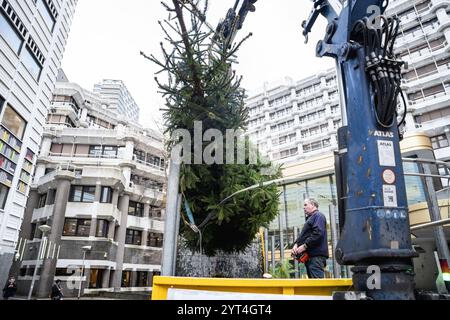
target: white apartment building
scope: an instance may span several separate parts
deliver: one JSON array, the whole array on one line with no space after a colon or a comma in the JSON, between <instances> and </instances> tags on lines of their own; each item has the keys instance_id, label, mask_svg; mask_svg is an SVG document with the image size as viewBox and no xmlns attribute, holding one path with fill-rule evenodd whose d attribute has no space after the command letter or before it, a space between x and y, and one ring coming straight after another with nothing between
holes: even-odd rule
<instances>
[{"instance_id":1,"label":"white apartment building","mask_svg":"<svg viewBox=\"0 0 450 320\"><path fill-rule=\"evenodd\" d=\"M103 100L107 102L111 110L115 111L120 114L125 115L130 121L139 122L139 108L125 85L122 80L116 80L106 79L99 83L94 86L94 92L99 94Z\"/></svg>"},{"instance_id":2,"label":"white apartment building","mask_svg":"<svg viewBox=\"0 0 450 320\"><path fill-rule=\"evenodd\" d=\"M36 267L39 271L34 293L39 297L48 297L54 278L60 279L66 296L77 295L78 287L70 287L74 269L84 266L82 285L84 293L106 291L151 291L152 275L159 274L161 267L161 257L164 225L162 207L165 179L164 143L162 134L149 129L145 129L109 109L107 103L97 94L83 89L76 84L68 82L57 82L45 128L43 141L38 159L21 233L23 255L13 268L18 280L18 292L28 294ZM36 264L38 247L42 241L42 234L38 227L43 224L50 225L52 229L47 240L43 242L48 254L40 266ZM86 247L90 248L88 252L83 251Z\"/></svg>"},{"instance_id":3,"label":"white apartment building","mask_svg":"<svg viewBox=\"0 0 450 320\"><path fill-rule=\"evenodd\" d=\"M404 81L403 86L408 105L405 132L424 131L431 138L436 158L440 160L450 161L450 0L390 0L386 15L399 17L401 22L399 35L396 44L396 52L408 65L408 69L403 72ZM260 94L246 100L250 115L248 135L259 147L261 152L268 155L271 160L280 163L290 163L336 149L336 130L341 124L341 113L339 105L339 95L334 70L329 70L295 83L291 80L282 85L267 89Z\"/></svg>"},{"instance_id":4,"label":"white apartment building","mask_svg":"<svg viewBox=\"0 0 450 320\"><path fill-rule=\"evenodd\" d=\"M399 17L401 22L400 32L396 45L396 52L402 59L408 63L408 69L403 73L404 81L403 86L407 96L408 108L405 131L424 131L431 138L436 158L445 161L450 161L450 45L450 1L440 0L417 0L413 1L401 0L391 0L387 11L387 15Z\"/></svg>"},{"instance_id":5,"label":"white apartment building","mask_svg":"<svg viewBox=\"0 0 450 320\"><path fill-rule=\"evenodd\" d=\"M264 92L248 99L247 104L250 115L250 119L247 134L254 143L258 145L260 151L276 163L287 163L299 161L322 153L329 152L337 148L337 130L341 125L341 115L336 74L334 70L328 70L295 83L292 79L287 78L284 84L277 86L272 89L265 88Z\"/></svg>"},{"instance_id":6,"label":"white apartment building","mask_svg":"<svg viewBox=\"0 0 450 320\"><path fill-rule=\"evenodd\" d=\"M41 143L44 126L55 82L63 55L76 5L78 0L0 0L0 194L0 288L4 285L13 259L26 204L37 156Z\"/></svg>"}]
</instances>

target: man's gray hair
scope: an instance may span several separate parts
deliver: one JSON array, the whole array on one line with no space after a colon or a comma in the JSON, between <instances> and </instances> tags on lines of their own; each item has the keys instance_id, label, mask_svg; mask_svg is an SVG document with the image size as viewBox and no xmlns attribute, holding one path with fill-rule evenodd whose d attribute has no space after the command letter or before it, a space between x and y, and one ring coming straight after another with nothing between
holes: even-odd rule
<instances>
[{"instance_id":1,"label":"man's gray hair","mask_svg":"<svg viewBox=\"0 0 450 320\"><path fill-rule=\"evenodd\" d=\"M307 198L306 200L305 198L305 202L311 204L317 208L317 209L319 208L319 204L315 199L311 198Z\"/></svg>"}]
</instances>

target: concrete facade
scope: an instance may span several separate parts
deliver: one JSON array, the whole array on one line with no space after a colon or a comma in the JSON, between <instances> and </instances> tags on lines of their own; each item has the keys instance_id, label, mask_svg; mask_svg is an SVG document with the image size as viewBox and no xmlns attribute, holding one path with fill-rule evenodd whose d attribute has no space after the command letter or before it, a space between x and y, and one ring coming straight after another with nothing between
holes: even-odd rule
<instances>
[{"instance_id":1,"label":"concrete facade","mask_svg":"<svg viewBox=\"0 0 450 320\"><path fill-rule=\"evenodd\" d=\"M20 251L24 253L10 271L17 276L19 294L28 294L41 242L44 249L41 253L34 294L38 297L47 297L55 278L63 281L63 291L66 296L76 296L81 288L81 293L132 291L151 291L152 276L160 273L164 221L163 200L165 196L165 166L162 135L152 130L143 128L133 122L126 121L124 116L111 111L102 97L65 80L56 83L35 172L25 218L26 225L22 226ZM48 236L43 239L38 226L46 223L52 228Z\"/></svg>"},{"instance_id":2,"label":"concrete facade","mask_svg":"<svg viewBox=\"0 0 450 320\"><path fill-rule=\"evenodd\" d=\"M0 0L0 154L0 287L4 286L18 243L18 237L30 191L30 186L32 175L41 143L46 118L53 90L64 51L75 9L78 0L47 0L25 1Z\"/></svg>"},{"instance_id":3,"label":"concrete facade","mask_svg":"<svg viewBox=\"0 0 450 320\"><path fill-rule=\"evenodd\" d=\"M399 36L396 43L396 52L402 60L408 63L408 68L403 75L404 81L403 86L406 96L408 106L407 121L404 131L409 132L423 131L431 138L436 159L450 162L450 48L449 44L450 38L450 1L436 0L419 0L413 1L395 0L390 2L387 12L388 15L398 17L401 22Z\"/></svg>"},{"instance_id":4,"label":"concrete facade","mask_svg":"<svg viewBox=\"0 0 450 320\"><path fill-rule=\"evenodd\" d=\"M262 93L248 99L247 104L250 114L249 125L247 133L250 138L258 147L260 151L276 163L290 163L303 160L316 155L328 152L337 148L337 130L341 125L341 115L336 74L334 70L328 70L297 82L289 78L282 84L269 89L267 84Z\"/></svg>"},{"instance_id":5,"label":"concrete facade","mask_svg":"<svg viewBox=\"0 0 450 320\"><path fill-rule=\"evenodd\" d=\"M139 108L124 83L120 80L106 79L99 83L94 86L94 92L99 94L103 100L108 102L109 105L108 108L115 111L120 114L124 115L129 121L139 122Z\"/></svg>"}]
</instances>

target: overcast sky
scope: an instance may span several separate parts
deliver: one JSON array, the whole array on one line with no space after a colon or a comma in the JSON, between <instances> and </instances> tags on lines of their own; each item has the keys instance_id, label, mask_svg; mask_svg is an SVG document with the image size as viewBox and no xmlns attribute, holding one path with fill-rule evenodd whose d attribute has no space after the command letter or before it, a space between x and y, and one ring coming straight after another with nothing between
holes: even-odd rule
<instances>
[{"instance_id":1,"label":"overcast sky","mask_svg":"<svg viewBox=\"0 0 450 320\"><path fill-rule=\"evenodd\" d=\"M93 89L94 84L104 79L122 79L140 108L140 123L146 127L154 127L154 120L161 121L160 109L163 105L163 100L157 92L157 87L153 77L158 67L138 54L140 51L160 57L159 43L164 39L157 22L166 18L167 13L158 0L79 0L62 63L63 68L70 81L74 82L89 90ZM257 11L248 14L244 27L238 35L238 40L252 31L253 35L243 46L238 53L239 65L236 66L237 72L244 77L243 84L250 94L256 94L266 81L270 83L282 80L287 76L299 80L333 66L335 62L329 58L320 59L315 57L315 48L317 41L323 38L326 24L325 18L320 17L310 36L309 43L305 46L300 23L307 18L312 7L312 2L307 0L260 0L255 4ZM215 27L221 18L225 17L227 9L234 5L235 0L209 0L208 22Z\"/></svg>"}]
</instances>

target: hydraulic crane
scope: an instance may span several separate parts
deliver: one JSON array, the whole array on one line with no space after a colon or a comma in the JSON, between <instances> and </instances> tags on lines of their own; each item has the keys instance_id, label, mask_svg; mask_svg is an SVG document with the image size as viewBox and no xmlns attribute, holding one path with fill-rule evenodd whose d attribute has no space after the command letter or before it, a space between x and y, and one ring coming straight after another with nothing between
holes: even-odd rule
<instances>
[{"instance_id":1,"label":"hydraulic crane","mask_svg":"<svg viewBox=\"0 0 450 320\"><path fill-rule=\"evenodd\" d=\"M396 59L393 52L394 44L399 27L399 20L383 16L389 1L375 0L349 0L342 6L340 2L335 0L316 0L310 18L303 23L304 35L307 35L319 14L325 16L328 21L325 38L317 44L316 53L319 57L327 56L335 59L340 87L343 127L338 130L339 148L336 171L338 179L339 208L342 231L334 256L341 265L353 265L353 282L356 291L364 292L371 299L414 299L414 279L412 259L416 254L412 247L411 240L406 193L399 142L401 137L398 128L402 121L397 121L397 107L400 96L405 109L406 105L400 85L403 62ZM379 283L371 282L372 273L376 270L380 272Z\"/></svg>"},{"instance_id":2,"label":"hydraulic crane","mask_svg":"<svg viewBox=\"0 0 450 320\"><path fill-rule=\"evenodd\" d=\"M398 120L397 108L399 100L406 107L401 87L401 73L404 63L396 58L393 52L394 44L399 27L399 20L382 16L388 5L388 0L313 0L314 7L308 19L303 24L303 35L307 36L319 15L323 15L328 21L325 37L317 44L316 56L334 58L339 82L343 125L338 132L339 150L336 157L336 170L341 234L334 255L340 265L352 265L354 288L358 296L379 300L391 299L414 300L414 276L412 259L417 256L412 246L403 168L399 142L401 138L399 127L404 119ZM228 11L226 17L216 28L216 40L230 46L249 12L255 11L256 0L236 0L235 6ZM167 228L176 224L176 212L179 166L175 165L169 176L167 217L173 217L173 223L167 222L165 234L176 234L175 230ZM172 274L174 248L168 248L163 256L163 275ZM337 299L347 296L336 294ZM252 189L247 188L238 192Z\"/></svg>"},{"instance_id":3,"label":"hydraulic crane","mask_svg":"<svg viewBox=\"0 0 450 320\"><path fill-rule=\"evenodd\" d=\"M319 41L316 50L317 57L330 57L335 59L340 89L343 126L338 130L339 151L336 157L336 172L338 188L341 237L334 256L341 265L352 265L354 289L370 299L414 299L414 279L412 258L418 255L412 248L405 186L399 142L401 137L398 129L404 119L398 121L397 108L399 99L406 109L406 104L400 85L403 62L396 59L393 52L394 44L399 27L399 20L382 16L388 5L388 0L350 0L341 2L337 0L313 0L313 9L309 17L302 25L306 39L319 14L329 20L324 40ZM237 15L236 11L240 0L236 0L235 7L229 10L226 17L216 29L229 44L242 24L248 11L255 11L254 0L244 0Z\"/></svg>"}]
</instances>

